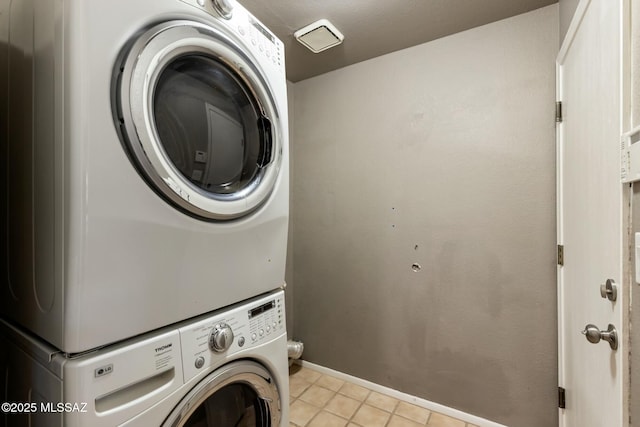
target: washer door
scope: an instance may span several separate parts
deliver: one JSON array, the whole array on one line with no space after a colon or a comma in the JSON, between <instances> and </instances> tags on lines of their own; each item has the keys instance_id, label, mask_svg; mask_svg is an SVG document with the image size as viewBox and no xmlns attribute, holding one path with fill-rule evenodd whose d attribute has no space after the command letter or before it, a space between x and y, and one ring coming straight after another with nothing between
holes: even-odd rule
<instances>
[{"instance_id":1,"label":"washer door","mask_svg":"<svg viewBox=\"0 0 640 427\"><path fill-rule=\"evenodd\" d=\"M159 195L183 212L204 220L224 220L242 217L257 209L270 195L277 179L282 153L281 132L277 109L266 79L254 60L223 29L190 21L171 21L156 26L143 33L125 53L116 71L114 82L114 113L118 130L130 157L142 176Z\"/></svg>"},{"instance_id":2,"label":"washer door","mask_svg":"<svg viewBox=\"0 0 640 427\"><path fill-rule=\"evenodd\" d=\"M161 427L219 427L226 426L249 427L276 427L280 425L280 397L274 380L265 368L253 361L242 361L232 363L208 376L186 395L165 421Z\"/></svg>"}]
</instances>

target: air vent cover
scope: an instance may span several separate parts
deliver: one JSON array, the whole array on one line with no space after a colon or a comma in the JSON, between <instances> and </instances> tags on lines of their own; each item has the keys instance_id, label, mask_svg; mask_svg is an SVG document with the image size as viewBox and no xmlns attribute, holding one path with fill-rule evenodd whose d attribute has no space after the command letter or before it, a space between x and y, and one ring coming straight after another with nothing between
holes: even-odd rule
<instances>
[{"instance_id":1,"label":"air vent cover","mask_svg":"<svg viewBox=\"0 0 640 427\"><path fill-rule=\"evenodd\" d=\"M336 29L327 19L321 19L294 32L294 37L302 44L315 53L318 53L337 45L341 44L344 39L344 37L341 32Z\"/></svg>"}]
</instances>

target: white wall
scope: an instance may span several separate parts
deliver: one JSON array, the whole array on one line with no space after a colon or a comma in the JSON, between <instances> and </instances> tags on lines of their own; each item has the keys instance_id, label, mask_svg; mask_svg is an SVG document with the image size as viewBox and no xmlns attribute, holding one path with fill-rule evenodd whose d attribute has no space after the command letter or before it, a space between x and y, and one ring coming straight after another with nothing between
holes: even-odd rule
<instances>
[{"instance_id":1,"label":"white wall","mask_svg":"<svg viewBox=\"0 0 640 427\"><path fill-rule=\"evenodd\" d=\"M558 5L552 6L338 70L293 85L292 188L293 271L295 320L293 336L304 341L307 360L513 427L556 426L557 346L555 267L555 151L554 122L555 59L558 45ZM411 269L415 262L422 267L417 273Z\"/></svg>"}]
</instances>

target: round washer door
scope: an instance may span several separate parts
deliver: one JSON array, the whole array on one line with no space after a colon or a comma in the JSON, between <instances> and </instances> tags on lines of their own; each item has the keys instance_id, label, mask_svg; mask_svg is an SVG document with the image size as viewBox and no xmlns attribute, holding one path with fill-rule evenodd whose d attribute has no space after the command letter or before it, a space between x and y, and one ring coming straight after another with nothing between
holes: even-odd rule
<instances>
[{"instance_id":1,"label":"round washer door","mask_svg":"<svg viewBox=\"0 0 640 427\"><path fill-rule=\"evenodd\" d=\"M280 399L275 381L264 367L252 361L241 361L232 363L206 377L192 390L186 395L163 423L161 427L215 427L226 426L249 427L276 427L280 425Z\"/></svg>"},{"instance_id":2,"label":"round washer door","mask_svg":"<svg viewBox=\"0 0 640 427\"><path fill-rule=\"evenodd\" d=\"M234 39L219 28L190 21L170 21L158 25L143 33L124 54L114 80L114 114L119 133L130 158L150 186L168 202L185 213L204 220L227 220L245 216L261 206L272 192L278 176L282 155L281 129L277 108L263 72Z\"/></svg>"}]
</instances>

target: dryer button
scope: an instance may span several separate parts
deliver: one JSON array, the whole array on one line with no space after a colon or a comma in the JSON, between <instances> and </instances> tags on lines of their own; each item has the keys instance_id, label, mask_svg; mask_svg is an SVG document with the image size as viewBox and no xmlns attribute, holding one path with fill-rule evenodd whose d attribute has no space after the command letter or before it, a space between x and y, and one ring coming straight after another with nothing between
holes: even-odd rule
<instances>
[{"instance_id":1,"label":"dryer button","mask_svg":"<svg viewBox=\"0 0 640 427\"><path fill-rule=\"evenodd\" d=\"M238 340L238 343L239 347L243 347L245 343L245 339L244 337L240 337Z\"/></svg>"}]
</instances>

